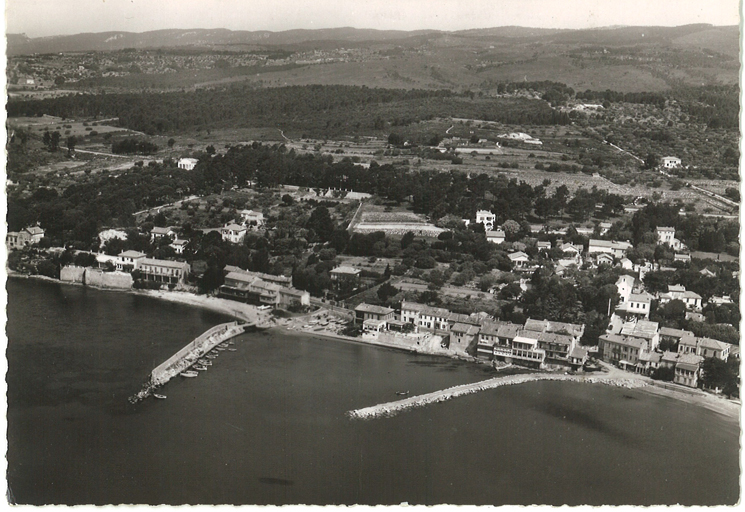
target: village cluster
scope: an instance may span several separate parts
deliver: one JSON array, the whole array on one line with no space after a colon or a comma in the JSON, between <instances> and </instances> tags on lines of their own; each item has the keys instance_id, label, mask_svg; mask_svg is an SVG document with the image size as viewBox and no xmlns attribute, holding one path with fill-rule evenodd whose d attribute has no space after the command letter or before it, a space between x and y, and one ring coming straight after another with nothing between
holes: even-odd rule
<instances>
[{"instance_id":1,"label":"village cluster","mask_svg":"<svg viewBox=\"0 0 745 512\"><path fill-rule=\"evenodd\" d=\"M698 337L689 331L664 327L649 319L653 299L663 305L675 299L685 304L687 319L702 320L703 297L679 284L669 285L667 291L653 294L646 291L642 280L647 272L665 270L655 263L634 264L625 255L633 246L630 242L590 239L587 247L556 241L561 256L555 263L556 274L578 266L617 266L624 271L615 283L620 300L610 314L609 326L596 347L584 347L579 343L586 326L549 320L527 319L523 325L500 321L485 313L458 314L443 308L404 300L398 309L362 302L349 312L363 339L400 346L427 347L429 352L485 359L496 365L517 365L540 368L555 367L575 370L594 369L589 360L596 358L628 371L648 375L662 367L674 370L674 382L689 387L698 387L705 357L726 361L731 357L739 358L739 347L707 337ZM127 249L116 256L93 252L97 268L81 268L70 264L60 270L61 281L124 289L132 288L138 280L157 287L188 290L193 268L187 262L150 258L142 252ZM219 297L270 308L301 309L311 306L311 294L293 287L291 277L254 272L228 265L223 269L224 281L217 292ZM362 232L386 230L399 235L412 230L418 235L434 236L445 230L424 223L415 216L398 225L384 214L369 215L352 226ZM203 230L219 232L224 243L242 244L248 232L264 231L266 227L263 212L242 210L238 217L221 227ZM346 262L328 271L335 290L355 290L361 287L363 268ZM657 243L675 251L675 261L690 262L690 252L675 236L675 228L656 227ZM8 250L32 247L44 237L44 230L38 226L31 226L20 232L7 233ZM182 255L190 240L180 238L175 227L153 227L149 234L151 242L167 241L177 255ZM505 243L505 231L496 225L496 215L486 210L478 210L473 221L484 225L485 240L497 244ZM539 263L519 249L508 253L513 271L527 275L539 268ZM113 238L127 238L123 231L111 229L100 233L101 244ZM538 252L544 256L552 249L552 243L537 241ZM716 304L732 304L729 296L712 296L709 301ZM316 299L314 304L329 308L333 307L323 299ZM521 279L520 287L531 287L528 279ZM712 271L703 268L701 275L713 275ZM182 161L179 166L188 166L192 162ZM609 227L600 224L601 233Z\"/></svg>"}]
</instances>

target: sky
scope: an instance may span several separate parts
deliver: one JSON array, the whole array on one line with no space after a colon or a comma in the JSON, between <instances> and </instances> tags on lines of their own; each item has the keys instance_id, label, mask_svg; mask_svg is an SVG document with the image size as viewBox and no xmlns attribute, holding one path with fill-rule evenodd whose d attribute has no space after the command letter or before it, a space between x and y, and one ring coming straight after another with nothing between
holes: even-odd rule
<instances>
[{"instance_id":1,"label":"sky","mask_svg":"<svg viewBox=\"0 0 745 512\"><path fill-rule=\"evenodd\" d=\"M235 30L283 30L345 27L406 30L428 29L456 30L514 25L528 27L555 28L587 28L627 25L645 26L654 25L673 26L696 23L709 23L715 25L739 25L739 0L414 0L111 0L6 0L6 33L24 33L30 37L113 31L141 32L169 28L225 28Z\"/></svg>"}]
</instances>

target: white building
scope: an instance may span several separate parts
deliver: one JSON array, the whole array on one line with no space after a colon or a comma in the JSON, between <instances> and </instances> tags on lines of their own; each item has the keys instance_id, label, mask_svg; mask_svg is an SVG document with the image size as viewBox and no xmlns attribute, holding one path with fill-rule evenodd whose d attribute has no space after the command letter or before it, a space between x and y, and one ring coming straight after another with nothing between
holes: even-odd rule
<instances>
[{"instance_id":1,"label":"white building","mask_svg":"<svg viewBox=\"0 0 745 512\"><path fill-rule=\"evenodd\" d=\"M258 212L251 210L243 210L239 213L242 220L242 224L252 230L259 229L263 227L265 223L265 220L262 212Z\"/></svg>"},{"instance_id":2,"label":"white building","mask_svg":"<svg viewBox=\"0 0 745 512\"><path fill-rule=\"evenodd\" d=\"M504 243L506 239L505 232L500 229L492 231L486 231L486 237L487 241L495 244L499 244Z\"/></svg>"},{"instance_id":3,"label":"white building","mask_svg":"<svg viewBox=\"0 0 745 512\"><path fill-rule=\"evenodd\" d=\"M484 225L485 231L492 231L496 220L496 215L489 211L484 210L480 210L476 212L476 223L481 223Z\"/></svg>"},{"instance_id":4,"label":"white building","mask_svg":"<svg viewBox=\"0 0 745 512\"><path fill-rule=\"evenodd\" d=\"M662 164L664 168L671 169L681 167L682 163L681 159L675 157L670 156L662 158Z\"/></svg>"},{"instance_id":5,"label":"white building","mask_svg":"<svg viewBox=\"0 0 745 512\"><path fill-rule=\"evenodd\" d=\"M682 243L675 236L675 227L668 227L658 226L656 229L658 244L665 244L676 250L680 249L682 247Z\"/></svg>"},{"instance_id":6,"label":"white building","mask_svg":"<svg viewBox=\"0 0 745 512\"><path fill-rule=\"evenodd\" d=\"M245 226L238 225L238 224L233 223L225 226L220 229L222 240L230 242L235 244L240 243L244 240L247 230Z\"/></svg>"},{"instance_id":7,"label":"white building","mask_svg":"<svg viewBox=\"0 0 745 512\"><path fill-rule=\"evenodd\" d=\"M620 302L622 304L626 303L632 293L635 280L634 276L625 275L621 275L618 279L615 284L621 297Z\"/></svg>"},{"instance_id":8,"label":"white building","mask_svg":"<svg viewBox=\"0 0 745 512\"><path fill-rule=\"evenodd\" d=\"M193 170L198 162L198 160L194 158L180 158L178 161L178 168L184 170Z\"/></svg>"},{"instance_id":9,"label":"white building","mask_svg":"<svg viewBox=\"0 0 745 512\"><path fill-rule=\"evenodd\" d=\"M180 255L183 254L185 248L188 243L188 240L184 240L180 239L177 238L177 239L173 241L170 245L171 249L172 247L176 253Z\"/></svg>"},{"instance_id":10,"label":"white building","mask_svg":"<svg viewBox=\"0 0 745 512\"><path fill-rule=\"evenodd\" d=\"M127 270L133 270L138 269L140 263L147 255L138 251L128 250L119 254L114 262L116 269L120 271Z\"/></svg>"}]
</instances>

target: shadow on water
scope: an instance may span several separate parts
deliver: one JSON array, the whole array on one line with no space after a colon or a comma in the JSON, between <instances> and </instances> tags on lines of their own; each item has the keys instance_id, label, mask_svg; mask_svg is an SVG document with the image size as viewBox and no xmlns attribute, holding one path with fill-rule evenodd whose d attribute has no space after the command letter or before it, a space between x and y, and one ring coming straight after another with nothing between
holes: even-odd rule
<instances>
[{"instance_id":1,"label":"shadow on water","mask_svg":"<svg viewBox=\"0 0 745 512\"><path fill-rule=\"evenodd\" d=\"M285 479L269 477L259 477L259 482L264 484L273 485L289 486L294 485L294 481Z\"/></svg>"},{"instance_id":2,"label":"shadow on water","mask_svg":"<svg viewBox=\"0 0 745 512\"><path fill-rule=\"evenodd\" d=\"M618 442L632 447L636 441L626 433L593 415L589 414L577 409L561 404L548 402L535 406L537 411L577 426L591 430L604 435Z\"/></svg>"}]
</instances>

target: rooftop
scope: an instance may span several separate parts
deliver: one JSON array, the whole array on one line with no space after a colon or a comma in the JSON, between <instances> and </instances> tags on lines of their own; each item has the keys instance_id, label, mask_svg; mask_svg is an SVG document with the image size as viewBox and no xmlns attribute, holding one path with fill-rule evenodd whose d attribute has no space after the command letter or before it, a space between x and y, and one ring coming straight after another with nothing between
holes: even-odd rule
<instances>
[{"instance_id":1,"label":"rooftop","mask_svg":"<svg viewBox=\"0 0 745 512\"><path fill-rule=\"evenodd\" d=\"M349 266L344 266L342 265L331 270L330 273L335 274L339 274L358 275L361 271L360 269Z\"/></svg>"},{"instance_id":2,"label":"rooftop","mask_svg":"<svg viewBox=\"0 0 745 512\"><path fill-rule=\"evenodd\" d=\"M185 262L145 258L141 261L140 265L150 265L170 268L187 269L189 268L189 264Z\"/></svg>"},{"instance_id":3,"label":"rooftop","mask_svg":"<svg viewBox=\"0 0 745 512\"><path fill-rule=\"evenodd\" d=\"M359 312L377 314L382 315L386 315L390 314L394 312L394 310L390 308L381 306L368 304L364 303L360 303L355 309L355 311Z\"/></svg>"}]
</instances>

